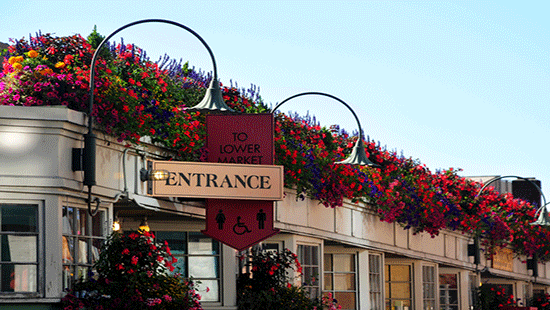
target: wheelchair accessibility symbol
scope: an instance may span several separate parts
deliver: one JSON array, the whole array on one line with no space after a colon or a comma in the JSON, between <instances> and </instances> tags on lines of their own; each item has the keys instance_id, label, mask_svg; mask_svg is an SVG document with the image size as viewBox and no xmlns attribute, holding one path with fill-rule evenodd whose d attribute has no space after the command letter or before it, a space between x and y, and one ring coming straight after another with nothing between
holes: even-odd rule
<instances>
[{"instance_id":1,"label":"wheelchair accessibility symbol","mask_svg":"<svg viewBox=\"0 0 550 310\"><path fill-rule=\"evenodd\" d=\"M233 230L235 234L239 235L243 235L243 234L252 232L253 231L249 230L245 223L241 223L241 218L239 215L237 218L237 223L233 226Z\"/></svg>"}]
</instances>

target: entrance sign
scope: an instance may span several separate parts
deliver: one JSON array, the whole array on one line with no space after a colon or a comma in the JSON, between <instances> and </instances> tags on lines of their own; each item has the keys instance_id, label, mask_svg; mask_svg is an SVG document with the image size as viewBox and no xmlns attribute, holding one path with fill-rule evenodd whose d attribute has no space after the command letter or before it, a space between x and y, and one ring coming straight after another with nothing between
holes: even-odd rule
<instances>
[{"instance_id":1,"label":"entrance sign","mask_svg":"<svg viewBox=\"0 0 550 310\"><path fill-rule=\"evenodd\" d=\"M151 161L149 169L158 170L165 170L169 172L168 179L164 181L149 181L148 194L152 196L165 197L210 198L240 199L251 200L283 200L283 166L251 165L215 163L166 161Z\"/></svg>"},{"instance_id":2,"label":"entrance sign","mask_svg":"<svg viewBox=\"0 0 550 310\"><path fill-rule=\"evenodd\" d=\"M257 201L249 200L245 201L218 199L207 199L206 220L206 229L202 233L227 245L240 251L244 250L253 245L278 233L279 230L273 228L273 201Z\"/></svg>"},{"instance_id":3,"label":"entrance sign","mask_svg":"<svg viewBox=\"0 0 550 310\"><path fill-rule=\"evenodd\" d=\"M266 114L249 114L227 115L206 115L207 131L208 162L264 165L273 165L274 161L274 123L272 113Z\"/></svg>"}]
</instances>

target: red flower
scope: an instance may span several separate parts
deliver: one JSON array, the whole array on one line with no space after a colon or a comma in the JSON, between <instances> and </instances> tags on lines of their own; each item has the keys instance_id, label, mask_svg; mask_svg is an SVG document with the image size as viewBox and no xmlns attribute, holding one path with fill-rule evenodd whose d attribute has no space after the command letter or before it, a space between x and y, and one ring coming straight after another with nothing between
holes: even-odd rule
<instances>
[{"instance_id":1,"label":"red flower","mask_svg":"<svg viewBox=\"0 0 550 310\"><path fill-rule=\"evenodd\" d=\"M136 233L132 233L129 235L127 236L132 239L133 240L134 240L140 236Z\"/></svg>"}]
</instances>

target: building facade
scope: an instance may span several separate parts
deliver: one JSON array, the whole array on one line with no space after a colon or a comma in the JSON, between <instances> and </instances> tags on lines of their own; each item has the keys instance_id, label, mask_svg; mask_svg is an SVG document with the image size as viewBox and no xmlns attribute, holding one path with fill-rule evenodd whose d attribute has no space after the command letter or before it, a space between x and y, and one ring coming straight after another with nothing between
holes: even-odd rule
<instances>
[{"instance_id":1,"label":"building facade","mask_svg":"<svg viewBox=\"0 0 550 310\"><path fill-rule=\"evenodd\" d=\"M85 114L62 107L26 107L0 106L0 208L1 260L0 302L6 309L55 309L65 293L78 278L87 276L98 256L102 241L111 232L114 220L120 223L122 230L136 230L145 219L158 240L167 240L178 261L177 266L185 275L200 281L199 289L204 309L236 309L236 281L240 268L237 251L200 233L205 229L205 207L202 199L156 198L146 195L146 183L141 181L140 172L148 160L170 157L170 152L145 142L129 149L111 137L98 132L96 165L97 185L93 187L93 196L101 199L90 204L98 212L94 217L88 213L87 190L83 184L83 172L73 170L74 150L83 147L83 134L87 131ZM474 242L472 236L444 230L435 238L426 233L415 234L396 223L381 222L374 205L345 203L341 208L326 208L317 201L298 198L293 189L285 189L285 199L275 203L274 226L281 232L260 244L266 251L287 248L297 254L303 268L303 275L297 275L296 284L302 285L314 295L331 292L343 309L400 309L405 310L472 309L476 288L482 283L501 285L516 297L525 300L534 294L547 292L550 285L550 267L538 263L537 278L526 266L527 257L518 257L509 249L503 249L490 257L481 253L478 265L467 250Z\"/></svg>"}]
</instances>

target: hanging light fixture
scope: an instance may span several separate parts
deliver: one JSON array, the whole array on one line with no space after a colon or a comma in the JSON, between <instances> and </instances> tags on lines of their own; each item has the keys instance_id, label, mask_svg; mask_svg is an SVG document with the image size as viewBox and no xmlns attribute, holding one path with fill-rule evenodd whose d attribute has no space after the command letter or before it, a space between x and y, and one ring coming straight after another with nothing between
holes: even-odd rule
<instances>
[{"instance_id":1,"label":"hanging light fixture","mask_svg":"<svg viewBox=\"0 0 550 310\"><path fill-rule=\"evenodd\" d=\"M536 221L531 223L530 224L530 225L549 226L550 226L550 215L548 214L547 205L543 205L543 206L539 208L535 214L536 217L538 213L538 217Z\"/></svg>"},{"instance_id":2,"label":"hanging light fixture","mask_svg":"<svg viewBox=\"0 0 550 310\"><path fill-rule=\"evenodd\" d=\"M150 228L147 221L147 217L144 217L141 222L138 228L138 230L140 233L149 232L150 230Z\"/></svg>"},{"instance_id":3,"label":"hanging light fixture","mask_svg":"<svg viewBox=\"0 0 550 310\"><path fill-rule=\"evenodd\" d=\"M148 170L144 168L143 167L140 171L140 179L142 182L149 181L158 181L167 180L169 177L169 171L165 170Z\"/></svg>"},{"instance_id":4,"label":"hanging light fixture","mask_svg":"<svg viewBox=\"0 0 550 310\"><path fill-rule=\"evenodd\" d=\"M120 231L121 227L121 223L117 213L117 215L116 214L115 218L112 225L112 230L114 231L118 231L116 232Z\"/></svg>"}]
</instances>

